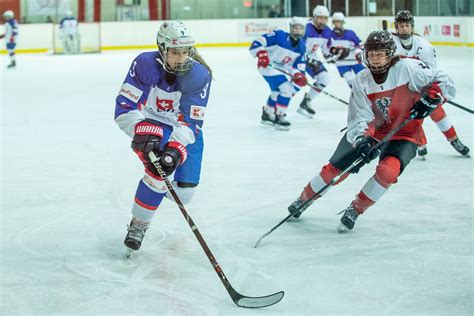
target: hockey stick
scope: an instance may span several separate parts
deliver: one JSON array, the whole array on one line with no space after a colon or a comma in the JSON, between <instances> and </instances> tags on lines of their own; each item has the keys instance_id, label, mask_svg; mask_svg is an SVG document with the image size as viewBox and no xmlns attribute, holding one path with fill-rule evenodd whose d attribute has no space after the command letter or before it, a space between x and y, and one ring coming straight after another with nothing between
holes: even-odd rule
<instances>
[{"instance_id":1,"label":"hockey stick","mask_svg":"<svg viewBox=\"0 0 474 316\"><path fill-rule=\"evenodd\" d=\"M459 104L452 101L447 101L447 103L448 103L455 106L468 112L472 114L474 114L474 111L470 109Z\"/></svg>"},{"instance_id":2,"label":"hockey stick","mask_svg":"<svg viewBox=\"0 0 474 316\"><path fill-rule=\"evenodd\" d=\"M333 179L317 192L309 199L303 203L300 207L296 209L288 215L274 227L266 233L260 237L254 246L256 249L260 243L262 239L270 234L289 219L299 212L303 213L305 211L300 211L303 210L319 196L346 174L350 172L356 166L363 161L363 157L358 157L351 165L344 170L338 175L333 178ZM378 148L390 140L392 137L394 135L411 121L416 115L415 113L401 123L389 133L380 141L371 148L376 149Z\"/></svg>"},{"instance_id":3,"label":"hockey stick","mask_svg":"<svg viewBox=\"0 0 474 316\"><path fill-rule=\"evenodd\" d=\"M388 21L386 20L382 20L382 30L387 31L388 29Z\"/></svg>"},{"instance_id":4,"label":"hockey stick","mask_svg":"<svg viewBox=\"0 0 474 316\"><path fill-rule=\"evenodd\" d=\"M216 260L213 254L209 248L191 217L190 217L183 204L176 193L171 183L160 165L156 156L152 151L149 155L151 161L156 169L158 173L165 183L167 188L175 201L200 244L205 253L219 277L230 296L236 305L247 308L259 308L273 305L281 301L284 295L284 290L270 295L258 297L251 297L245 296L235 291Z\"/></svg>"},{"instance_id":5,"label":"hockey stick","mask_svg":"<svg viewBox=\"0 0 474 316\"><path fill-rule=\"evenodd\" d=\"M313 85L309 83L306 84L318 92L320 92L346 105L350 104L347 101L343 100L332 94ZM271 65L272 68L285 74L293 78L293 75L292 75L288 72L280 68L276 67L273 65Z\"/></svg>"}]
</instances>

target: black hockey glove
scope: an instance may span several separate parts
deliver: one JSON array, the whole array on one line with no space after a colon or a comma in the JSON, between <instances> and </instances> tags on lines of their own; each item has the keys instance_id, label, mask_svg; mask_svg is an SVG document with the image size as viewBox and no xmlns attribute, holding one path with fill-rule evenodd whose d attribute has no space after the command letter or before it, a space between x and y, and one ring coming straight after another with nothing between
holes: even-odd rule
<instances>
[{"instance_id":1,"label":"black hockey glove","mask_svg":"<svg viewBox=\"0 0 474 316\"><path fill-rule=\"evenodd\" d=\"M146 119L136 124L135 129L135 134L132 141L131 146L134 151L139 157L143 162L149 162L148 154L153 150L159 157L160 153L160 143L163 136L163 128L159 124L159 122L150 119Z\"/></svg>"},{"instance_id":2,"label":"black hockey glove","mask_svg":"<svg viewBox=\"0 0 474 316\"><path fill-rule=\"evenodd\" d=\"M307 68L310 67L313 69L314 73L318 73L321 68L322 64L322 62L318 60L311 58L307 60Z\"/></svg>"},{"instance_id":3,"label":"black hockey glove","mask_svg":"<svg viewBox=\"0 0 474 316\"><path fill-rule=\"evenodd\" d=\"M437 83L433 83L432 85L413 106L411 109L410 114L412 116L416 119L423 119L430 115L437 107L437 106L443 102L443 98L441 93L441 89Z\"/></svg>"},{"instance_id":4,"label":"black hockey glove","mask_svg":"<svg viewBox=\"0 0 474 316\"><path fill-rule=\"evenodd\" d=\"M361 136L359 136L356 141L355 143L355 147L360 156L362 157L364 162L368 164L369 163L376 158L377 158L381 151L377 148L374 149L373 147L377 142L376 140L371 137Z\"/></svg>"},{"instance_id":5,"label":"black hockey glove","mask_svg":"<svg viewBox=\"0 0 474 316\"><path fill-rule=\"evenodd\" d=\"M164 149L159 160L159 163L167 176L171 175L175 171L177 167L185 161L187 157L187 152L186 147L179 143L171 141L165 145Z\"/></svg>"}]
</instances>

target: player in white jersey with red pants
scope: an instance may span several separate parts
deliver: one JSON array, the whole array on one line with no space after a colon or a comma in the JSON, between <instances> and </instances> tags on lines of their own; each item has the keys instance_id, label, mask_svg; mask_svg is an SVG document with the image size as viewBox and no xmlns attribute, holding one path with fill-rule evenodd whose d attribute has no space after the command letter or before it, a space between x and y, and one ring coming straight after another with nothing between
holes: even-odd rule
<instances>
[{"instance_id":1,"label":"player in white jersey with red pants","mask_svg":"<svg viewBox=\"0 0 474 316\"><path fill-rule=\"evenodd\" d=\"M345 211L337 231L346 232L352 229L357 218L380 199L397 180L409 163L416 155L416 150L424 135L422 127L423 119L427 116L445 99L452 99L455 95L455 88L451 79L441 71L428 67L421 61L394 57L396 47L391 34L386 31L372 31L364 43L364 62L368 68L361 71L354 79L349 104L347 122L347 134L343 136L329 162L321 169L320 173L313 177L304 189L299 198L289 206L288 210L296 217L300 216L302 211L326 191L320 191L329 184L339 175L359 158L364 159L350 171L355 174L363 165L380 156L375 173L366 183ZM376 143L393 131L397 132L379 148L373 148ZM334 185L344 180L349 173L345 173ZM410 117L414 117L405 125L400 125ZM404 126L397 131L398 126Z\"/></svg>"},{"instance_id":2,"label":"player in white jersey with red pants","mask_svg":"<svg viewBox=\"0 0 474 316\"><path fill-rule=\"evenodd\" d=\"M424 38L414 33L414 17L408 10L403 10L398 12L395 18L395 23L396 33L394 39L397 46L396 54L403 58L412 58L421 60L429 67L437 68L437 64L435 51L432 45ZM469 148L460 141L454 127L443 108L440 105L430 116L444 135L454 148L457 151L463 156L467 156L469 152ZM426 137L424 141L418 149L418 155L423 157L427 154L426 141Z\"/></svg>"}]
</instances>

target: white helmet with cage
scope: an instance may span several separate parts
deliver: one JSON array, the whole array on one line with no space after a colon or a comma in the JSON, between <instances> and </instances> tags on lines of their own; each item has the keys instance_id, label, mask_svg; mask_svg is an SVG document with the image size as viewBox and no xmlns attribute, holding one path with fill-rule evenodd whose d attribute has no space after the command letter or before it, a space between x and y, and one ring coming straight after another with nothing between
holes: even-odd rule
<instances>
[{"instance_id":1,"label":"white helmet with cage","mask_svg":"<svg viewBox=\"0 0 474 316\"><path fill-rule=\"evenodd\" d=\"M163 58L163 64L166 71L178 75L184 75L190 70L194 61L193 58L195 51L194 47L195 41L189 30L183 22L179 20L164 22L160 27L157 33L157 37L156 39L159 50ZM178 49L187 52L188 55L186 59L183 63L178 63L172 68L167 62L168 49Z\"/></svg>"},{"instance_id":2,"label":"white helmet with cage","mask_svg":"<svg viewBox=\"0 0 474 316\"><path fill-rule=\"evenodd\" d=\"M289 24L290 28L290 36L296 40L300 39L304 36L305 28L307 23L307 19L302 17L294 17L290 20ZM295 28L295 26L300 26L300 28Z\"/></svg>"},{"instance_id":3,"label":"white helmet with cage","mask_svg":"<svg viewBox=\"0 0 474 316\"><path fill-rule=\"evenodd\" d=\"M308 24L308 19L295 16L290 20L290 36L296 40L297 40L303 37L306 25L307 22ZM294 27L296 26L301 26L298 28Z\"/></svg>"},{"instance_id":4,"label":"white helmet with cage","mask_svg":"<svg viewBox=\"0 0 474 316\"><path fill-rule=\"evenodd\" d=\"M313 13L313 17L321 16L330 18L329 17L329 11L327 7L320 5L318 5L314 8Z\"/></svg>"},{"instance_id":5,"label":"white helmet with cage","mask_svg":"<svg viewBox=\"0 0 474 316\"><path fill-rule=\"evenodd\" d=\"M337 12L333 13L333 14L331 18L333 22L335 21L339 21L344 23L345 21L345 17L343 13L341 12Z\"/></svg>"},{"instance_id":6,"label":"white helmet with cage","mask_svg":"<svg viewBox=\"0 0 474 316\"><path fill-rule=\"evenodd\" d=\"M8 10L3 13L3 17L7 19L11 19L14 18L14 12L12 10Z\"/></svg>"}]
</instances>

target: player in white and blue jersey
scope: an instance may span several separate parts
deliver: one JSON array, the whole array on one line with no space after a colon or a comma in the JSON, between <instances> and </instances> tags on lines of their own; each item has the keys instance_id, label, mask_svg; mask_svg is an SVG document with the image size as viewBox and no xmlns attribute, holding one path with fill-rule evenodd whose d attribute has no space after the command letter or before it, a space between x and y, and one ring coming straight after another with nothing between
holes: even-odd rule
<instances>
[{"instance_id":1,"label":"player in white and blue jersey","mask_svg":"<svg viewBox=\"0 0 474 316\"><path fill-rule=\"evenodd\" d=\"M6 45L6 49L9 55L10 63L7 67L12 68L16 66L15 48L16 48L18 33L18 24L14 16L14 12L10 10L4 11L3 17L5 21L5 34L1 35L0 34L0 38L5 38Z\"/></svg>"},{"instance_id":2,"label":"player in white and blue jersey","mask_svg":"<svg viewBox=\"0 0 474 316\"><path fill-rule=\"evenodd\" d=\"M173 187L184 205L190 201L199 182L203 149L203 138L202 129L211 83L211 71L195 50L193 37L182 21L170 21L162 24L157 34L158 51L142 53L134 59L116 99L115 120L119 127L132 138L132 148L144 164L145 174L138 184L132 209L133 216L124 243L129 249L138 250L151 221L167 192L167 187L148 157L150 152L154 152L159 159L160 164L167 175L173 175Z\"/></svg>"},{"instance_id":3,"label":"player in white and blue jersey","mask_svg":"<svg viewBox=\"0 0 474 316\"><path fill-rule=\"evenodd\" d=\"M344 14L341 12L335 12L332 17L332 22L334 27L332 31L332 38L330 50L332 55L336 56L335 63L341 77L345 79L350 88L351 86L356 74L365 68L362 64L361 55L361 41L354 31L344 28L345 20Z\"/></svg>"},{"instance_id":4,"label":"player in white and blue jersey","mask_svg":"<svg viewBox=\"0 0 474 316\"><path fill-rule=\"evenodd\" d=\"M304 73L306 64L305 59L305 43L303 38L306 19L298 17L293 17L290 22L290 33L280 30L276 30L270 33L262 35L253 42L250 48L251 55L258 58L257 66L259 71L270 86L271 92L266 105L263 109L262 114L262 123L267 124L274 125L277 130L288 130L291 124L285 118L285 114L291 98L299 89L307 84L307 81Z\"/></svg>"},{"instance_id":5,"label":"player in white and blue jersey","mask_svg":"<svg viewBox=\"0 0 474 316\"><path fill-rule=\"evenodd\" d=\"M319 5L314 8L312 21L306 24L305 35L307 62L306 71L310 77L314 79L314 86L319 90L311 89L306 93L297 111L301 114L310 118L314 117L315 111L311 106L311 103L321 91L323 89L329 84L329 75L321 59L321 55L325 58L330 57L329 46L331 39L331 29L327 26L329 14L328 9L324 6Z\"/></svg>"},{"instance_id":6,"label":"player in white and blue jersey","mask_svg":"<svg viewBox=\"0 0 474 316\"><path fill-rule=\"evenodd\" d=\"M64 18L60 21L59 28L63 46L64 52L66 54L75 54L80 53L80 38L79 31L78 26L79 28L78 20L75 18L70 10L67 10Z\"/></svg>"}]
</instances>

